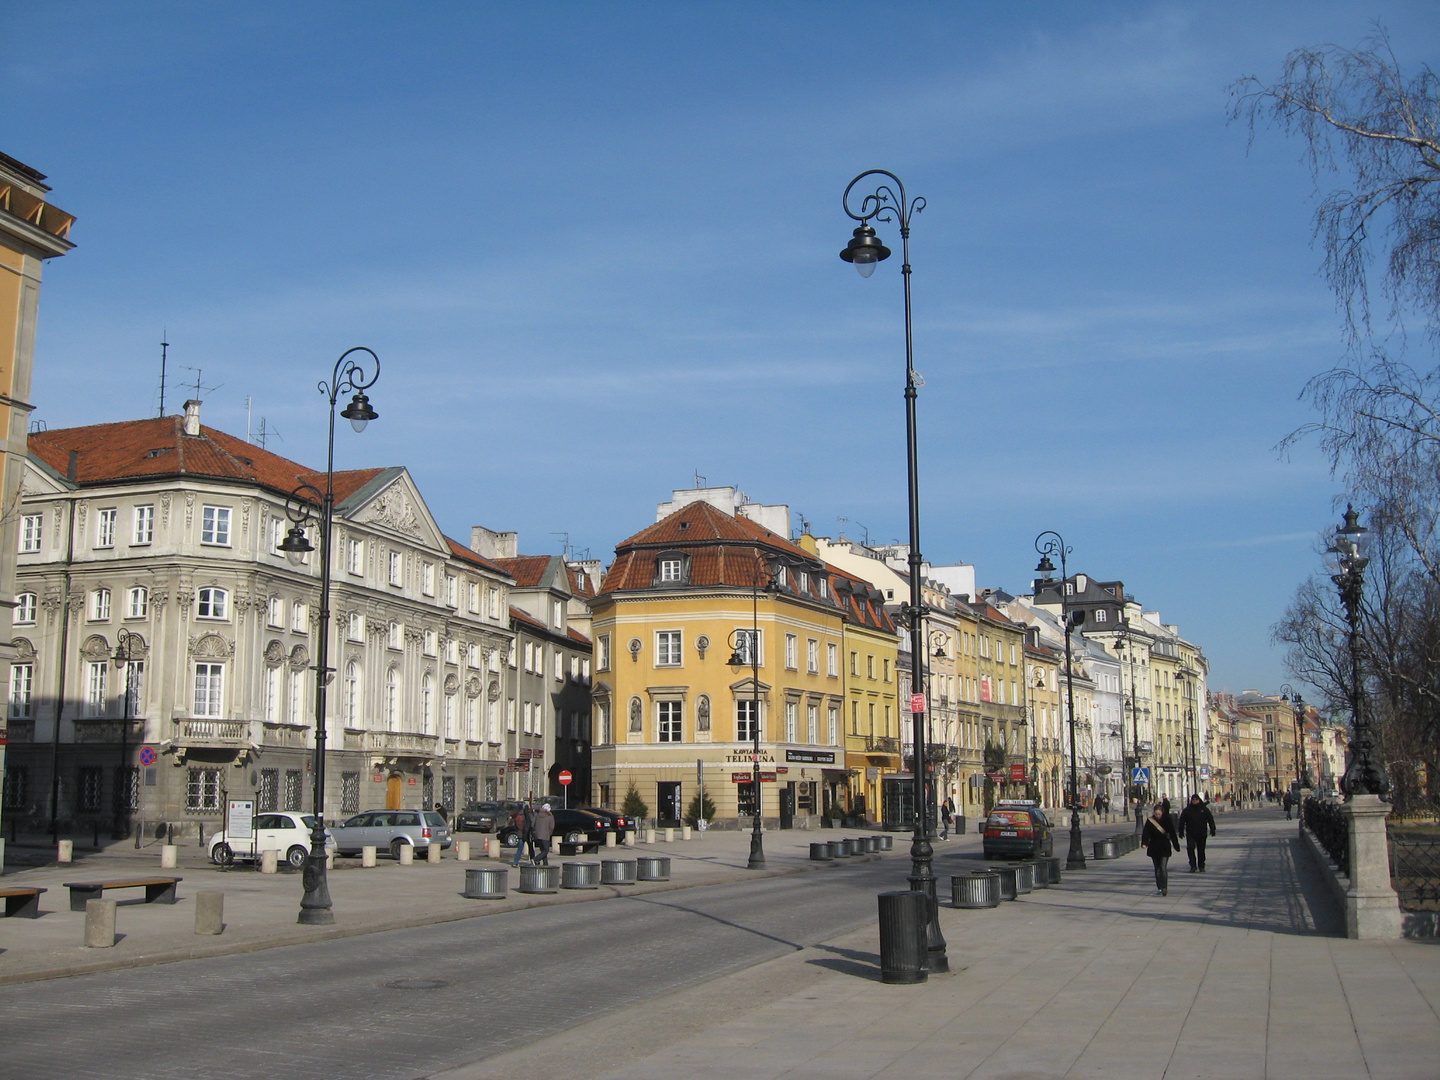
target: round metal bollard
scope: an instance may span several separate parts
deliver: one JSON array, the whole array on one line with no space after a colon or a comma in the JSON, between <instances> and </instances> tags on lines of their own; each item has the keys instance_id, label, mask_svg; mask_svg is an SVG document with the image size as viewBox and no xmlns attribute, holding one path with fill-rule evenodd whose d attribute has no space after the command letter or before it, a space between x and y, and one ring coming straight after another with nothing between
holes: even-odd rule
<instances>
[{"instance_id":1,"label":"round metal bollard","mask_svg":"<svg viewBox=\"0 0 1440 1080\"><path fill-rule=\"evenodd\" d=\"M1018 894L1026 894L1032 892L1035 886L1035 865L1030 862L1018 862L1013 864L1016 876L1016 889Z\"/></svg>"},{"instance_id":2,"label":"round metal bollard","mask_svg":"<svg viewBox=\"0 0 1440 1080\"><path fill-rule=\"evenodd\" d=\"M523 893L558 893L560 875L560 866L521 866L518 892Z\"/></svg>"},{"instance_id":3,"label":"round metal bollard","mask_svg":"<svg viewBox=\"0 0 1440 1080\"><path fill-rule=\"evenodd\" d=\"M889 835L876 835L872 838L876 841L876 851L889 851L893 849L893 837Z\"/></svg>"},{"instance_id":4,"label":"round metal bollard","mask_svg":"<svg viewBox=\"0 0 1440 1080\"><path fill-rule=\"evenodd\" d=\"M1046 871L1049 884L1054 885L1060 884L1062 879L1062 859L1058 856L1051 855L1042 857L1036 860Z\"/></svg>"},{"instance_id":5,"label":"round metal bollard","mask_svg":"<svg viewBox=\"0 0 1440 1080\"><path fill-rule=\"evenodd\" d=\"M922 892L898 891L879 894L879 931L882 973L882 982L889 984L911 984L924 982L928 979L926 933L929 911L929 898Z\"/></svg>"},{"instance_id":6,"label":"round metal bollard","mask_svg":"<svg viewBox=\"0 0 1440 1080\"><path fill-rule=\"evenodd\" d=\"M874 837L867 836L856 839L856 848L857 854L869 854L877 852L877 845Z\"/></svg>"},{"instance_id":7,"label":"round metal bollard","mask_svg":"<svg viewBox=\"0 0 1440 1080\"><path fill-rule=\"evenodd\" d=\"M818 842L809 844L811 861L831 861L830 846L829 842Z\"/></svg>"},{"instance_id":8,"label":"round metal bollard","mask_svg":"<svg viewBox=\"0 0 1440 1080\"><path fill-rule=\"evenodd\" d=\"M637 880L643 882L655 882L668 881L670 877L670 858L661 856L638 857L636 861L637 873Z\"/></svg>"},{"instance_id":9,"label":"round metal bollard","mask_svg":"<svg viewBox=\"0 0 1440 1080\"><path fill-rule=\"evenodd\" d=\"M836 859L844 857L843 846L843 841L830 841L826 844L831 859Z\"/></svg>"},{"instance_id":10,"label":"round metal bollard","mask_svg":"<svg viewBox=\"0 0 1440 1080\"><path fill-rule=\"evenodd\" d=\"M1093 845L1094 853L1093 857L1097 860L1110 860L1118 857L1117 843L1112 837L1095 841Z\"/></svg>"},{"instance_id":11,"label":"round metal bollard","mask_svg":"<svg viewBox=\"0 0 1440 1080\"><path fill-rule=\"evenodd\" d=\"M601 884L616 885L634 884L636 880L636 860L625 860L611 859L601 861Z\"/></svg>"},{"instance_id":12,"label":"round metal bollard","mask_svg":"<svg viewBox=\"0 0 1440 1080\"><path fill-rule=\"evenodd\" d=\"M562 865L561 887L565 889L597 889L600 882L600 864L595 862L570 862Z\"/></svg>"},{"instance_id":13,"label":"round metal bollard","mask_svg":"<svg viewBox=\"0 0 1440 1080\"><path fill-rule=\"evenodd\" d=\"M467 898L476 899L504 899L508 892L508 870L501 868L467 868L463 895Z\"/></svg>"},{"instance_id":14,"label":"round metal bollard","mask_svg":"<svg viewBox=\"0 0 1440 1080\"><path fill-rule=\"evenodd\" d=\"M1002 866L993 868L991 872L998 877L1000 884L1000 895L1002 900L1013 900L1017 899L1016 871L1013 866Z\"/></svg>"},{"instance_id":15,"label":"round metal bollard","mask_svg":"<svg viewBox=\"0 0 1440 1080\"><path fill-rule=\"evenodd\" d=\"M1034 889L1044 889L1050 886L1049 868L1040 857L1025 861L1032 871L1032 884Z\"/></svg>"},{"instance_id":16,"label":"round metal bollard","mask_svg":"<svg viewBox=\"0 0 1440 1080\"><path fill-rule=\"evenodd\" d=\"M853 839L846 838L839 841L840 849L839 857L846 858L854 856L856 852Z\"/></svg>"},{"instance_id":17,"label":"round metal bollard","mask_svg":"<svg viewBox=\"0 0 1440 1080\"><path fill-rule=\"evenodd\" d=\"M965 909L974 909L996 907L1000 904L1000 881L997 875L989 871L975 871L952 876L952 906Z\"/></svg>"}]
</instances>

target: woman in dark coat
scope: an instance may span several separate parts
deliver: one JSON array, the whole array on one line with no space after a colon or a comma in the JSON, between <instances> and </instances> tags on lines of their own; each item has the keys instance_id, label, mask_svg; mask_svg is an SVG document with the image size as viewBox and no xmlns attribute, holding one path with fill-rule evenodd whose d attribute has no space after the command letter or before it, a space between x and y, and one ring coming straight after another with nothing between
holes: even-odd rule
<instances>
[{"instance_id":1,"label":"woman in dark coat","mask_svg":"<svg viewBox=\"0 0 1440 1080\"><path fill-rule=\"evenodd\" d=\"M1156 803L1151 816L1145 823L1140 843L1153 863L1156 887L1161 896L1168 895L1168 880L1167 863L1172 854L1179 851L1180 845L1173 819L1165 810L1163 804Z\"/></svg>"}]
</instances>

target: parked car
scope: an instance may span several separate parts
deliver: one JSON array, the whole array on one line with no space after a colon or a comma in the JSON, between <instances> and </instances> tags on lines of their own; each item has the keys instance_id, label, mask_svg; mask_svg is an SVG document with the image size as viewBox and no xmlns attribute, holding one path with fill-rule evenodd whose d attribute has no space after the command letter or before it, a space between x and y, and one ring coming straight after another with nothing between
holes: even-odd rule
<instances>
[{"instance_id":1,"label":"parked car","mask_svg":"<svg viewBox=\"0 0 1440 1080\"><path fill-rule=\"evenodd\" d=\"M261 812L252 819L252 837L231 839L223 830L210 839L208 846L209 857L217 865L229 865L237 859L258 859L263 851L274 850L279 853L278 858L297 869L302 867L310 850L312 833L315 822L313 815L288 812ZM332 832L326 829L326 852L335 852L335 842Z\"/></svg>"},{"instance_id":2,"label":"parked car","mask_svg":"<svg viewBox=\"0 0 1440 1080\"><path fill-rule=\"evenodd\" d=\"M1030 800L1004 800L997 802L985 820L983 828L983 853L985 858L1025 858L1053 854L1053 826L1037 803Z\"/></svg>"},{"instance_id":3,"label":"parked car","mask_svg":"<svg viewBox=\"0 0 1440 1080\"><path fill-rule=\"evenodd\" d=\"M604 843L606 833L613 833L619 838L623 836L623 831L610 819L591 811L559 808L552 805L552 812L555 818L555 836L560 838L563 843L572 844L599 845ZM507 822L501 829L499 836L502 846L513 847L518 841L518 835L513 823Z\"/></svg>"},{"instance_id":4,"label":"parked car","mask_svg":"<svg viewBox=\"0 0 1440 1080\"><path fill-rule=\"evenodd\" d=\"M456 813L453 827L456 832L470 832L491 833L508 823L518 803L495 801L482 801L468 803L464 809Z\"/></svg>"},{"instance_id":5,"label":"parked car","mask_svg":"<svg viewBox=\"0 0 1440 1080\"><path fill-rule=\"evenodd\" d=\"M452 844L451 833L443 818L434 811L410 810L374 810L355 815L333 830L338 852L342 854L359 854L364 847L373 846L381 851L388 850L393 857L399 858L402 848L409 844L419 854L426 854L433 843L447 850Z\"/></svg>"},{"instance_id":6,"label":"parked car","mask_svg":"<svg viewBox=\"0 0 1440 1080\"><path fill-rule=\"evenodd\" d=\"M584 811L610 820L617 831L617 841L623 843L630 830L638 830L640 824L636 819L608 809L595 807L583 807Z\"/></svg>"}]
</instances>

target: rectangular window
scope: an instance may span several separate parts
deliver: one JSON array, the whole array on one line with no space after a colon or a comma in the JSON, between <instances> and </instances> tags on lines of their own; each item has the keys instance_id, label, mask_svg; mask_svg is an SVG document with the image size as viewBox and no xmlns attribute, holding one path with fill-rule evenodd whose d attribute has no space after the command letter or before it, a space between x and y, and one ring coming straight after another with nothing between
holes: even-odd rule
<instances>
[{"instance_id":1,"label":"rectangular window","mask_svg":"<svg viewBox=\"0 0 1440 1080\"><path fill-rule=\"evenodd\" d=\"M127 602L126 617L132 619L142 619L148 617L148 589L143 586L134 586L129 589L127 596Z\"/></svg>"},{"instance_id":2,"label":"rectangular window","mask_svg":"<svg viewBox=\"0 0 1440 1080\"><path fill-rule=\"evenodd\" d=\"M656 666L679 666L682 662L682 632L677 630L656 632Z\"/></svg>"},{"instance_id":3,"label":"rectangular window","mask_svg":"<svg viewBox=\"0 0 1440 1080\"><path fill-rule=\"evenodd\" d=\"M435 596L435 565L427 562L422 565L422 593L426 596Z\"/></svg>"},{"instance_id":4,"label":"rectangular window","mask_svg":"<svg viewBox=\"0 0 1440 1080\"><path fill-rule=\"evenodd\" d=\"M387 644L389 649L396 650L401 650L403 647L403 626L398 622L390 622L388 628L388 639Z\"/></svg>"},{"instance_id":5,"label":"rectangular window","mask_svg":"<svg viewBox=\"0 0 1440 1080\"><path fill-rule=\"evenodd\" d=\"M884 658L882 661L883 681L887 683L891 681L890 666L890 662L888 658Z\"/></svg>"},{"instance_id":6,"label":"rectangular window","mask_svg":"<svg viewBox=\"0 0 1440 1080\"><path fill-rule=\"evenodd\" d=\"M363 575L364 569L364 549L362 540L352 538L347 541L347 572L353 575Z\"/></svg>"},{"instance_id":7,"label":"rectangular window","mask_svg":"<svg viewBox=\"0 0 1440 1080\"><path fill-rule=\"evenodd\" d=\"M364 616L358 612L352 612L348 614L347 625L347 639L354 642L362 642L364 638Z\"/></svg>"},{"instance_id":8,"label":"rectangular window","mask_svg":"<svg viewBox=\"0 0 1440 1080\"><path fill-rule=\"evenodd\" d=\"M83 813L98 813L102 806L102 796L103 772L100 767L79 767L77 774L77 809Z\"/></svg>"},{"instance_id":9,"label":"rectangular window","mask_svg":"<svg viewBox=\"0 0 1440 1080\"><path fill-rule=\"evenodd\" d=\"M678 558L668 558L659 560L659 583L681 582L683 561Z\"/></svg>"},{"instance_id":10,"label":"rectangular window","mask_svg":"<svg viewBox=\"0 0 1440 1080\"><path fill-rule=\"evenodd\" d=\"M609 671L611 664L610 652L611 642L610 633L599 635L597 643L597 671Z\"/></svg>"},{"instance_id":11,"label":"rectangular window","mask_svg":"<svg viewBox=\"0 0 1440 1080\"><path fill-rule=\"evenodd\" d=\"M139 768L126 766L114 769L115 785L115 809L120 812L132 812L139 809L140 773Z\"/></svg>"},{"instance_id":12,"label":"rectangular window","mask_svg":"<svg viewBox=\"0 0 1440 1080\"><path fill-rule=\"evenodd\" d=\"M345 815L352 815L360 812L360 772L343 772L341 776L342 784L342 792L341 813Z\"/></svg>"},{"instance_id":13,"label":"rectangular window","mask_svg":"<svg viewBox=\"0 0 1440 1080\"><path fill-rule=\"evenodd\" d=\"M34 663L12 663L10 673L10 693L9 716L18 719L26 719L32 717L32 706L34 675Z\"/></svg>"},{"instance_id":14,"label":"rectangular window","mask_svg":"<svg viewBox=\"0 0 1440 1080\"><path fill-rule=\"evenodd\" d=\"M480 585L476 582L472 581L467 583L468 603L469 612L478 614L480 611Z\"/></svg>"},{"instance_id":15,"label":"rectangular window","mask_svg":"<svg viewBox=\"0 0 1440 1080\"><path fill-rule=\"evenodd\" d=\"M445 644L445 659L448 664L459 666L459 642L453 638L449 638Z\"/></svg>"},{"instance_id":16,"label":"rectangular window","mask_svg":"<svg viewBox=\"0 0 1440 1080\"><path fill-rule=\"evenodd\" d=\"M20 552L25 553L39 552L41 548L43 515L39 514L22 515L20 533Z\"/></svg>"},{"instance_id":17,"label":"rectangular window","mask_svg":"<svg viewBox=\"0 0 1440 1080\"><path fill-rule=\"evenodd\" d=\"M734 632L735 648L735 658L741 664L748 666L755 666L758 660L763 657L761 631L752 629L738 629Z\"/></svg>"},{"instance_id":18,"label":"rectangular window","mask_svg":"<svg viewBox=\"0 0 1440 1080\"><path fill-rule=\"evenodd\" d=\"M224 619L228 617L228 594L226 590L215 587L204 587L197 590L197 606L196 613L198 618L209 619Z\"/></svg>"},{"instance_id":19,"label":"rectangular window","mask_svg":"<svg viewBox=\"0 0 1440 1080\"><path fill-rule=\"evenodd\" d=\"M564 602L558 599L552 599L551 608L552 625L558 628L563 629L565 625L565 607Z\"/></svg>"},{"instance_id":20,"label":"rectangular window","mask_svg":"<svg viewBox=\"0 0 1440 1080\"><path fill-rule=\"evenodd\" d=\"M37 597L35 593L22 593L17 596L13 621L17 625L35 623L37 618Z\"/></svg>"},{"instance_id":21,"label":"rectangular window","mask_svg":"<svg viewBox=\"0 0 1440 1080\"><path fill-rule=\"evenodd\" d=\"M682 703L678 701L662 701L657 703L658 737L658 742L680 742L682 737Z\"/></svg>"},{"instance_id":22,"label":"rectangular window","mask_svg":"<svg viewBox=\"0 0 1440 1080\"><path fill-rule=\"evenodd\" d=\"M831 677L839 677L838 652L838 646L833 643L827 643L827 675Z\"/></svg>"},{"instance_id":23,"label":"rectangular window","mask_svg":"<svg viewBox=\"0 0 1440 1080\"><path fill-rule=\"evenodd\" d=\"M553 678L557 681L563 681L565 676L563 658L563 653L558 650L554 650L552 656L552 672Z\"/></svg>"},{"instance_id":24,"label":"rectangular window","mask_svg":"<svg viewBox=\"0 0 1440 1080\"><path fill-rule=\"evenodd\" d=\"M308 605L297 599L291 606L291 613L290 628L293 633L308 633L309 626L308 613Z\"/></svg>"},{"instance_id":25,"label":"rectangular window","mask_svg":"<svg viewBox=\"0 0 1440 1080\"><path fill-rule=\"evenodd\" d=\"M473 776L463 778L463 785L464 797L467 804L478 801L478 778Z\"/></svg>"},{"instance_id":26,"label":"rectangular window","mask_svg":"<svg viewBox=\"0 0 1440 1080\"><path fill-rule=\"evenodd\" d=\"M827 709L827 743L830 745L838 745L838 712L837 707L832 705Z\"/></svg>"},{"instance_id":27,"label":"rectangular window","mask_svg":"<svg viewBox=\"0 0 1440 1080\"><path fill-rule=\"evenodd\" d=\"M127 715L133 718L141 711L145 672L145 660L130 660L125 664L124 679L121 689L126 699L124 704Z\"/></svg>"},{"instance_id":28,"label":"rectangular window","mask_svg":"<svg viewBox=\"0 0 1440 1080\"><path fill-rule=\"evenodd\" d=\"M448 606L453 607L458 606L458 579L453 575L446 574L445 577L445 601Z\"/></svg>"},{"instance_id":29,"label":"rectangular window","mask_svg":"<svg viewBox=\"0 0 1440 1080\"><path fill-rule=\"evenodd\" d=\"M188 772L186 795L186 811L193 813L218 812L220 808L220 782L221 770L212 768L190 768Z\"/></svg>"},{"instance_id":30,"label":"rectangular window","mask_svg":"<svg viewBox=\"0 0 1440 1080\"><path fill-rule=\"evenodd\" d=\"M739 742L753 742L756 737L758 710L759 703L753 698L744 698L736 700L736 737Z\"/></svg>"},{"instance_id":31,"label":"rectangular window","mask_svg":"<svg viewBox=\"0 0 1440 1080\"><path fill-rule=\"evenodd\" d=\"M785 634L785 666L787 670L796 670L798 666L798 639L796 635L792 634Z\"/></svg>"},{"instance_id":32,"label":"rectangular window","mask_svg":"<svg viewBox=\"0 0 1440 1080\"><path fill-rule=\"evenodd\" d=\"M267 601L266 621L268 626L278 628L284 626L284 600L279 597L270 597Z\"/></svg>"},{"instance_id":33,"label":"rectangular window","mask_svg":"<svg viewBox=\"0 0 1440 1080\"><path fill-rule=\"evenodd\" d=\"M261 812L271 812L279 809L279 771L275 768L260 769L260 783L257 793L257 810Z\"/></svg>"},{"instance_id":34,"label":"rectangular window","mask_svg":"<svg viewBox=\"0 0 1440 1080\"><path fill-rule=\"evenodd\" d=\"M513 698L508 698L506 705L506 730L511 733L516 732L516 700Z\"/></svg>"},{"instance_id":35,"label":"rectangular window","mask_svg":"<svg viewBox=\"0 0 1440 1080\"><path fill-rule=\"evenodd\" d=\"M134 508L134 514L132 534L132 544L138 546L149 545L153 539L154 515L154 505L141 505Z\"/></svg>"},{"instance_id":36,"label":"rectangular window","mask_svg":"<svg viewBox=\"0 0 1440 1080\"><path fill-rule=\"evenodd\" d=\"M91 595L91 619L95 621L108 621L111 614L111 595L110 590L103 588L95 590Z\"/></svg>"},{"instance_id":37,"label":"rectangular window","mask_svg":"<svg viewBox=\"0 0 1440 1080\"><path fill-rule=\"evenodd\" d=\"M218 718L222 716L223 698L224 664L215 663L196 663L195 668L194 697L194 716L206 718Z\"/></svg>"},{"instance_id":38,"label":"rectangular window","mask_svg":"<svg viewBox=\"0 0 1440 1080\"><path fill-rule=\"evenodd\" d=\"M500 603L500 592L498 588L494 587L488 588L489 610L489 616L492 620L501 618Z\"/></svg>"},{"instance_id":39,"label":"rectangular window","mask_svg":"<svg viewBox=\"0 0 1440 1080\"><path fill-rule=\"evenodd\" d=\"M208 545L229 546L230 540L231 508L207 505L202 508L201 542Z\"/></svg>"},{"instance_id":40,"label":"rectangular window","mask_svg":"<svg viewBox=\"0 0 1440 1080\"><path fill-rule=\"evenodd\" d=\"M95 548L112 548L115 543L115 529L118 510L114 508L105 508L97 511Z\"/></svg>"},{"instance_id":41,"label":"rectangular window","mask_svg":"<svg viewBox=\"0 0 1440 1080\"><path fill-rule=\"evenodd\" d=\"M4 776L3 787L3 804L4 810L17 811L28 809L28 770L26 766L7 765Z\"/></svg>"},{"instance_id":42,"label":"rectangular window","mask_svg":"<svg viewBox=\"0 0 1440 1080\"><path fill-rule=\"evenodd\" d=\"M807 727L806 734L808 743L813 744L817 743L819 734L818 727L818 705L814 703L807 704Z\"/></svg>"},{"instance_id":43,"label":"rectangular window","mask_svg":"<svg viewBox=\"0 0 1440 1080\"><path fill-rule=\"evenodd\" d=\"M807 671L811 674L818 674L819 670L819 642L815 639L807 639Z\"/></svg>"},{"instance_id":44,"label":"rectangular window","mask_svg":"<svg viewBox=\"0 0 1440 1080\"><path fill-rule=\"evenodd\" d=\"M301 771L293 769L285 771L284 782L284 809L288 811L298 811L302 809L303 786L303 775Z\"/></svg>"},{"instance_id":45,"label":"rectangular window","mask_svg":"<svg viewBox=\"0 0 1440 1080\"><path fill-rule=\"evenodd\" d=\"M788 700L785 704L785 718L784 741L788 743L796 742L798 711L798 703Z\"/></svg>"},{"instance_id":46,"label":"rectangular window","mask_svg":"<svg viewBox=\"0 0 1440 1080\"><path fill-rule=\"evenodd\" d=\"M425 630L423 637L423 651L424 655L432 657L436 656L438 651L438 639L435 630Z\"/></svg>"},{"instance_id":47,"label":"rectangular window","mask_svg":"<svg viewBox=\"0 0 1440 1080\"><path fill-rule=\"evenodd\" d=\"M875 680L875 668L874 661L875 657L871 654L867 654L867 663L866 667L867 673L867 678L871 680Z\"/></svg>"},{"instance_id":48,"label":"rectangular window","mask_svg":"<svg viewBox=\"0 0 1440 1080\"><path fill-rule=\"evenodd\" d=\"M858 677L858 651L850 651L850 674L852 678Z\"/></svg>"},{"instance_id":49,"label":"rectangular window","mask_svg":"<svg viewBox=\"0 0 1440 1080\"><path fill-rule=\"evenodd\" d=\"M403 585L403 557L401 553L391 551L388 556L388 584L397 587Z\"/></svg>"}]
</instances>

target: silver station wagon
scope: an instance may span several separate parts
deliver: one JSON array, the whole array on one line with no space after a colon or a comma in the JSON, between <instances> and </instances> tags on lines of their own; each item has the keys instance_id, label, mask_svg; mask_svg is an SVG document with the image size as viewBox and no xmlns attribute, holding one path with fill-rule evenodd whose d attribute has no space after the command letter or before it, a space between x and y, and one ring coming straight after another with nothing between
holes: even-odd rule
<instances>
[{"instance_id":1,"label":"silver station wagon","mask_svg":"<svg viewBox=\"0 0 1440 1080\"><path fill-rule=\"evenodd\" d=\"M357 814L331 830L339 854L358 854L365 846L373 846L382 852L388 850L393 857L399 858L402 848L408 845L419 855L427 855L431 844L438 844L441 849L448 849L452 842L450 830L443 818L433 811L411 810L375 810Z\"/></svg>"}]
</instances>

